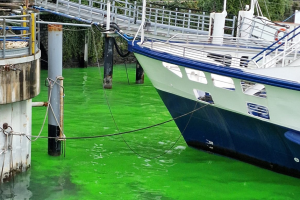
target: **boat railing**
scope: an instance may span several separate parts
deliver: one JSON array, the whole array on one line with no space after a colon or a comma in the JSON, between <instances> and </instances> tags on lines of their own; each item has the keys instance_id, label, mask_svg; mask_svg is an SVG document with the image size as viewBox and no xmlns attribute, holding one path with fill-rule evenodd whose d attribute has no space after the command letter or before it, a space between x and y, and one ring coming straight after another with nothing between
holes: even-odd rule
<instances>
[{"instance_id":1,"label":"boat railing","mask_svg":"<svg viewBox=\"0 0 300 200\"><path fill-rule=\"evenodd\" d=\"M255 47L259 48L263 48L263 49L272 44L272 42L268 41L263 40L265 39L247 38L243 38L226 36L222 37L216 36L211 36L209 37L204 35L184 34L178 33L173 36L166 41L167 43L172 42L180 42L188 44L208 44L212 45L212 39L214 38L218 38L222 39L222 44L218 44L214 46L233 46L237 48L241 47L246 48L251 48Z\"/></svg>"},{"instance_id":2,"label":"boat railing","mask_svg":"<svg viewBox=\"0 0 300 200\"><path fill-rule=\"evenodd\" d=\"M278 34L286 32L288 27L286 25L282 25L271 21L265 18L259 17L255 17L251 19L244 17L241 21L238 28L238 37L249 38L253 38L262 39L270 41L274 41L278 38Z\"/></svg>"},{"instance_id":3,"label":"boat railing","mask_svg":"<svg viewBox=\"0 0 300 200\"><path fill-rule=\"evenodd\" d=\"M39 37L40 32L36 25L36 17L39 16L37 13L33 13L29 14L9 16L0 16L0 59L4 59L8 58L26 56L35 54L39 48L39 41L40 35Z\"/></svg>"},{"instance_id":4,"label":"boat railing","mask_svg":"<svg viewBox=\"0 0 300 200\"><path fill-rule=\"evenodd\" d=\"M259 68L276 67L279 64L283 67L299 58L300 50L300 41L298 36L300 35L300 25L293 30L285 35L277 41L272 44L260 52L250 60L253 62L257 65L260 62ZM253 60L257 58L259 58L257 60ZM275 48L273 47L276 46ZM285 62L290 62L288 63Z\"/></svg>"},{"instance_id":5,"label":"boat railing","mask_svg":"<svg viewBox=\"0 0 300 200\"><path fill-rule=\"evenodd\" d=\"M179 44L181 43L176 43L164 42L159 40L153 39L149 39L141 45L152 50L158 51L166 53L169 53L173 55L185 58L194 60L213 64L226 67L241 68L249 68L247 69L257 68L256 64L252 62L249 62L249 59L241 57L242 58L232 56L229 54L220 54L212 52L210 52L200 49L189 47L182 45Z\"/></svg>"},{"instance_id":6,"label":"boat railing","mask_svg":"<svg viewBox=\"0 0 300 200\"><path fill-rule=\"evenodd\" d=\"M145 30L155 35L158 34L163 34L168 36L174 31L183 33L204 34L208 34L210 14L203 12L199 14L193 13L190 11L187 13L158 8L147 6L146 9L146 22L148 29ZM35 5L41 6L47 9L66 14L93 21L97 21L105 23L105 19L107 14L107 8L106 1L102 0L98 1L90 0L56 0L56 4L49 0L35 0ZM128 30L138 29L142 21L142 6L137 3L138 2L131 3L126 0L122 1L116 0L111 3L111 21L118 23L119 26ZM225 27L227 34L234 35L234 31L236 19L235 15L232 19L227 18Z\"/></svg>"}]
</instances>

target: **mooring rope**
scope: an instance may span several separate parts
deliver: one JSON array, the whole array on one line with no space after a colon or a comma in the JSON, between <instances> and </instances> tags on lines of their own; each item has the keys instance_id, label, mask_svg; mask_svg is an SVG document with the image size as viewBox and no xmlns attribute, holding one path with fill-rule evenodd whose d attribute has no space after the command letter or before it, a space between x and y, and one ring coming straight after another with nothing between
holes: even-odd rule
<instances>
[{"instance_id":1,"label":"mooring rope","mask_svg":"<svg viewBox=\"0 0 300 200\"><path fill-rule=\"evenodd\" d=\"M50 139L54 139L62 141L66 141L68 139L74 139L72 140L81 139L90 139L108 137L120 135L122 138L124 142L132 152L141 157L149 159L159 158L169 152L175 145L179 140L184 133L192 117L193 113L204 108L210 104L208 104L204 105L198 108L196 108L198 101L197 101L193 110L191 111L171 119L156 124L141 128L123 132L121 132L117 124L112 112L111 107L109 103L107 93L106 95L106 90L104 89L105 98L112 118L118 133L101 135L86 136L76 137L66 137L63 133L63 137L59 137L59 136L56 137L40 136L44 126L47 114L48 114L49 107L52 108L51 104L50 106L50 101L52 89L54 84L58 84L57 82L58 78L55 79L57 80L48 79L47 79L49 83L50 89L47 109L46 112L42 126L38 135L36 136L20 132L17 132L12 130L8 132L0 127L4 133L7 133L7 135L12 135L25 136L31 141L35 141L39 138ZM130 146L123 136L125 134L132 133L152 128L158 126L162 125L169 122L174 121L182 117L189 115L190 113L191 115L183 131L173 144L171 146L168 150L166 150L161 154L157 156L151 157L147 157L142 155L138 153L133 149ZM100 78L102 81L101 74L99 61L95 42L95 38L93 30L90 31L92 31L93 41L97 62L97 63L99 70ZM58 123L61 132L62 130L56 118L56 122ZM65 152L66 146L64 146L64 154ZM53 86L50 81L49 80L53 82ZM31 138L36 138L33 140L29 138Z\"/></svg>"}]
</instances>

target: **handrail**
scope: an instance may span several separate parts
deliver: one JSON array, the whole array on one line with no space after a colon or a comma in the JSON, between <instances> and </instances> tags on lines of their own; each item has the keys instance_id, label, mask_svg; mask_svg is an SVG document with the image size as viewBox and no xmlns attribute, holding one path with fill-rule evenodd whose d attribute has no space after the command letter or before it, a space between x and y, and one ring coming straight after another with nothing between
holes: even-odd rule
<instances>
[{"instance_id":1,"label":"handrail","mask_svg":"<svg viewBox=\"0 0 300 200\"><path fill-rule=\"evenodd\" d=\"M264 66L269 65L267 64L271 63L278 58L283 55L286 56L292 53L293 51L288 52L290 53L285 53L289 50L292 49L297 45L300 43L300 41L296 42L298 43L295 43L287 48L287 49L284 50L286 51L283 51L278 54L270 60L263 64L261 67ZM284 58L283 56L282 59Z\"/></svg>"},{"instance_id":2,"label":"handrail","mask_svg":"<svg viewBox=\"0 0 300 200\"><path fill-rule=\"evenodd\" d=\"M151 28L155 30L150 32L155 35L161 32L162 34L166 33L167 37L173 31L187 33L201 34L208 31L209 24L208 23L209 15L204 12L199 14L188 12L187 13L169 10L164 10L148 6L146 14L151 23ZM35 4L54 11L58 14L62 13L70 15L74 15L77 17L96 21L100 18L95 19L94 14L99 14L103 20L106 15L106 2L102 1L93 1L89 0L84 2L80 0L79 1L69 0L57 0L55 4L47 0L36 1ZM122 22L124 26L126 24L129 29L131 25L136 24L139 26L141 22L141 6L135 2L136 3L129 3L128 0L123 1L115 0L112 6L111 18L113 16L115 23L117 19ZM226 28L230 30L230 34L234 35L234 30L236 18L234 16L233 19L226 19Z\"/></svg>"},{"instance_id":3,"label":"handrail","mask_svg":"<svg viewBox=\"0 0 300 200\"><path fill-rule=\"evenodd\" d=\"M236 57L233 56L220 54L206 51L199 49L183 46L171 43L164 42L154 39L148 39L148 42L144 43L143 47L149 48L152 50L160 51L169 53L182 57L194 60L212 63L226 67L241 68L247 67L250 68L254 68L259 67L255 64L257 63L250 64L248 59Z\"/></svg>"},{"instance_id":4,"label":"handrail","mask_svg":"<svg viewBox=\"0 0 300 200\"><path fill-rule=\"evenodd\" d=\"M281 41L292 33L293 33L300 28L300 26L299 26L290 32L286 34L277 41L276 41L272 44L263 50L255 56L252 58L250 59L253 60L263 53L264 52L271 49L271 46L272 48L275 44L279 44L279 45L268 53L268 55L273 52L284 44L284 43L281 44L280 43L280 41ZM257 62L261 60L262 58L262 57L256 61ZM289 40L293 38L294 38L294 36L289 39ZM299 34L298 32L297 35Z\"/></svg>"},{"instance_id":5,"label":"handrail","mask_svg":"<svg viewBox=\"0 0 300 200\"><path fill-rule=\"evenodd\" d=\"M0 31L2 32L0 36L0 42L1 40L3 45L0 51L0 55L1 59L10 58L16 56L12 52L16 51L20 52L16 55L18 56L23 55L34 55L37 51L36 47L39 45L39 41L35 39L39 37L40 32L35 25L36 13L32 13L24 15L6 16L0 16ZM29 22L27 23L20 23L20 27L15 25L11 26L11 24L19 24L13 22Z\"/></svg>"}]
</instances>

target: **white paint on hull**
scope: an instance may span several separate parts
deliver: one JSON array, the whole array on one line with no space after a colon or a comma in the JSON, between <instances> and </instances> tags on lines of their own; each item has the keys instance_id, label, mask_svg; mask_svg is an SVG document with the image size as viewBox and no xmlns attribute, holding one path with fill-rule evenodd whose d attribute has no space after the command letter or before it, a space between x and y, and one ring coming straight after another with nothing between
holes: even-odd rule
<instances>
[{"instance_id":1,"label":"white paint on hull","mask_svg":"<svg viewBox=\"0 0 300 200\"><path fill-rule=\"evenodd\" d=\"M135 55L147 75L150 79L155 88L167 92L192 100L197 101L193 90L196 89L210 93L214 101L213 106L244 115L268 122L272 123L300 131L299 115L300 111L300 106L298 106L300 97L300 92L298 91L268 85L264 85L267 93L267 98L262 98L255 96L248 95L243 93L241 85L241 80L236 78L232 78L236 89L234 91L216 87L214 85L210 73L204 72L205 76L207 80L207 84L205 84L189 80L186 73L185 67L179 66L180 70L182 74L182 78L176 75L162 65L162 61L157 60L135 53ZM248 113L247 102L267 107L269 111L270 119L265 119L253 116Z\"/></svg>"}]
</instances>

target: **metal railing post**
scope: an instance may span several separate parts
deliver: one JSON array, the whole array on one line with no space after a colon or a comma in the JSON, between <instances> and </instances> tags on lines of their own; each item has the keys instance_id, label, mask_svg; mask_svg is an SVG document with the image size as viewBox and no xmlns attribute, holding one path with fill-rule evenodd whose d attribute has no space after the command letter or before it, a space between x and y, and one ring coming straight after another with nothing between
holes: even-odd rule
<instances>
[{"instance_id":1,"label":"metal railing post","mask_svg":"<svg viewBox=\"0 0 300 200\"><path fill-rule=\"evenodd\" d=\"M136 24L137 18L136 14L137 16L137 3L138 2L134 1L134 15L133 16L134 20L134 24Z\"/></svg>"},{"instance_id":2,"label":"metal railing post","mask_svg":"<svg viewBox=\"0 0 300 200\"><path fill-rule=\"evenodd\" d=\"M111 9L111 13L114 13L115 11L115 1L113 1Z\"/></svg>"},{"instance_id":3,"label":"metal railing post","mask_svg":"<svg viewBox=\"0 0 300 200\"><path fill-rule=\"evenodd\" d=\"M29 49L29 55L31 55L32 49L32 27L31 29L32 25L31 15L29 18L29 33L31 33L27 36L29 36L29 45L28 43Z\"/></svg>"},{"instance_id":4,"label":"metal railing post","mask_svg":"<svg viewBox=\"0 0 300 200\"><path fill-rule=\"evenodd\" d=\"M79 0L78 12L78 16L80 19L81 13L80 15L81 7L81 0Z\"/></svg>"},{"instance_id":5,"label":"metal railing post","mask_svg":"<svg viewBox=\"0 0 300 200\"><path fill-rule=\"evenodd\" d=\"M36 40L36 24L35 20L36 21L35 19L36 15L35 13L31 13L31 27L30 25L31 33L31 55L34 55L35 54Z\"/></svg>"},{"instance_id":6,"label":"metal railing post","mask_svg":"<svg viewBox=\"0 0 300 200\"><path fill-rule=\"evenodd\" d=\"M266 59L266 52L264 52L263 55L263 64L261 65L263 69L264 67L265 69Z\"/></svg>"},{"instance_id":7,"label":"metal railing post","mask_svg":"<svg viewBox=\"0 0 300 200\"><path fill-rule=\"evenodd\" d=\"M155 17L155 27L154 34L157 35L157 16L158 18L157 14L158 16L158 11L156 8Z\"/></svg>"},{"instance_id":8,"label":"metal railing post","mask_svg":"<svg viewBox=\"0 0 300 200\"><path fill-rule=\"evenodd\" d=\"M178 9L177 7L175 10L176 11L175 16L175 28L177 24L177 19Z\"/></svg>"},{"instance_id":9,"label":"metal railing post","mask_svg":"<svg viewBox=\"0 0 300 200\"><path fill-rule=\"evenodd\" d=\"M5 20L7 19L3 18L3 58L5 58L5 51L6 37L6 24Z\"/></svg>"},{"instance_id":10,"label":"metal railing post","mask_svg":"<svg viewBox=\"0 0 300 200\"><path fill-rule=\"evenodd\" d=\"M204 27L205 19L205 12L201 13L203 14L202 19L202 31L204 31Z\"/></svg>"},{"instance_id":11,"label":"metal railing post","mask_svg":"<svg viewBox=\"0 0 300 200\"><path fill-rule=\"evenodd\" d=\"M116 22L117 16L117 11L118 13L117 9L118 11L118 7L115 7L114 12L115 10L114 19L115 24L117 21Z\"/></svg>"},{"instance_id":12,"label":"metal railing post","mask_svg":"<svg viewBox=\"0 0 300 200\"><path fill-rule=\"evenodd\" d=\"M288 45L287 41L288 43L288 37L285 37L284 48L282 62L282 67L284 67L285 62L285 58L286 50Z\"/></svg>"},{"instance_id":13,"label":"metal railing post","mask_svg":"<svg viewBox=\"0 0 300 200\"><path fill-rule=\"evenodd\" d=\"M68 0L67 7L67 14L69 14L70 5L69 4L70 0Z\"/></svg>"},{"instance_id":14,"label":"metal railing post","mask_svg":"<svg viewBox=\"0 0 300 200\"><path fill-rule=\"evenodd\" d=\"M236 17L235 15L233 18L232 31L231 37L232 36L234 36L235 31L234 33L235 29Z\"/></svg>"},{"instance_id":15,"label":"metal railing post","mask_svg":"<svg viewBox=\"0 0 300 200\"><path fill-rule=\"evenodd\" d=\"M168 26L167 36L169 36L170 29L171 17L170 18L171 14L171 11L169 11L169 15Z\"/></svg>"},{"instance_id":16,"label":"metal railing post","mask_svg":"<svg viewBox=\"0 0 300 200\"><path fill-rule=\"evenodd\" d=\"M90 19L92 22L93 16L92 18L93 10L92 12L93 8L92 10L93 6L93 2L94 1L90 0L91 4L90 5Z\"/></svg>"},{"instance_id":17,"label":"metal railing post","mask_svg":"<svg viewBox=\"0 0 300 200\"><path fill-rule=\"evenodd\" d=\"M164 24L164 10L165 6L163 6L162 15L162 24Z\"/></svg>"},{"instance_id":18,"label":"metal railing post","mask_svg":"<svg viewBox=\"0 0 300 200\"><path fill-rule=\"evenodd\" d=\"M131 6L132 8L131 4L129 7L128 18L128 26L127 30L130 30L131 20Z\"/></svg>"},{"instance_id":19,"label":"metal railing post","mask_svg":"<svg viewBox=\"0 0 300 200\"><path fill-rule=\"evenodd\" d=\"M57 0L56 1L56 9L55 9L57 13L58 9L58 5L59 1Z\"/></svg>"},{"instance_id":20,"label":"metal railing post","mask_svg":"<svg viewBox=\"0 0 300 200\"><path fill-rule=\"evenodd\" d=\"M40 36L41 32L40 27L40 23L38 23L38 42L37 40L38 44L38 48L40 49ZM40 21L40 15L38 12L37 18L38 16L38 21Z\"/></svg>"},{"instance_id":21,"label":"metal railing post","mask_svg":"<svg viewBox=\"0 0 300 200\"><path fill-rule=\"evenodd\" d=\"M125 12L124 13L126 17L127 13L127 9L128 5L127 7L128 4L128 0L125 0Z\"/></svg>"},{"instance_id":22,"label":"metal railing post","mask_svg":"<svg viewBox=\"0 0 300 200\"><path fill-rule=\"evenodd\" d=\"M183 16L182 29L182 33L184 33L184 30L185 26L184 28L185 22L185 12Z\"/></svg>"},{"instance_id":23,"label":"metal railing post","mask_svg":"<svg viewBox=\"0 0 300 200\"><path fill-rule=\"evenodd\" d=\"M188 30L190 27L190 22L191 10L189 10L189 12L188 17L189 15L188 20Z\"/></svg>"}]
</instances>

